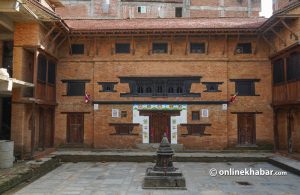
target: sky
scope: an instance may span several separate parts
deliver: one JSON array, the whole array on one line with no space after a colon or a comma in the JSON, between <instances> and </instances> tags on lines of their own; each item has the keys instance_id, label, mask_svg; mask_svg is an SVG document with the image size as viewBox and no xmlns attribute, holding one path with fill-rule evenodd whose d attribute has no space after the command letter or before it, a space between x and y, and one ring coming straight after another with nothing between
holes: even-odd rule
<instances>
[{"instance_id":1,"label":"sky","mask_svg":"<svg viewBox=\"0 0 300 195\"><path fill-rule=\"evenodd\" d=\"M265 16L263 17L269 18L272 14L272 0L261 0L262 6L262 11L260 12L260 16Z\"/></svg>"}]
</instances>

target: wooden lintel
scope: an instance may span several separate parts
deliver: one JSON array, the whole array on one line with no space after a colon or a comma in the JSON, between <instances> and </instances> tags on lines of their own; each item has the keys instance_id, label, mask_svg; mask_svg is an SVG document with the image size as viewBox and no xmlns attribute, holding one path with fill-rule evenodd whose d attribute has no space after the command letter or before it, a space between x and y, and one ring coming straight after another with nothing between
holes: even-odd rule
<instances>
[{"instance_id":1,"label":"wooden lintel","mask_svg":"<svg viewBox=\"0 0 300 195\"><path fill-rule=\"evenodd\" d=\"M295 38L295 40L298 40L298 36L287 24L283 19L280 19L280 22L286 27L284 28L288 28L287 29Z\"/></svg>"},{"instance_id":2,"label":"wooden lintel","mask_svg":"<svg viewBox=\"0 0 300 195\"><path fill-rule=\"evenodd\" d=\"M278 34L280 33L277 33L272 27L271 30L279 39L284 45L285 47L286 45L286 41Z\"/></svg>"}]
</instances>

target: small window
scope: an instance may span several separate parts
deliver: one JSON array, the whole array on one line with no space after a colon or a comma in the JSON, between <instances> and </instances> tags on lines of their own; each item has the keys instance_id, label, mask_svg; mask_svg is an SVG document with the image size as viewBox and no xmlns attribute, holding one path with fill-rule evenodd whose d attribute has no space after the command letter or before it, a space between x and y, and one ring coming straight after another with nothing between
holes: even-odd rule
<instances>
[{"instance_id":1,"label":"small window","mask_svg":"<svg viewBox=\"0 0 300 195\"><path fill-rule=\"evenodd\" d=\"M274 62L273 63L273 82L274 84L279 83L285 82L284 81L284 61L283 59L279 59Z\"/></svg>"},{"instance_id":2,"label":"small window","mask_svg":"<svg viewBox=\"0 0 300 195\"><path fill-rule=\"evenodd\" d=\"M121 111L121 118L126 118L127 116L127 111Z\"/></svg>"},{"instance_id":3,"label":"small window","mask_svg":"<svg viewBox=\"0 0 300 195\"><path fill-rule=\"evenodd\" d=\"M147 87L146 89L146 93L152 93L152 88L151 87Z\"/></svg>"},{"instance_id":4,"label":"small window","mask_svg":"<svg viewBox=\"0 0 300 195\"><path fill-rule=\"evenodd\" d=\"M85 94L85 82L75 81L69 81L67 84L67 96L84 96Z\"/></svg>"},{"instance_id":5,"label":"small window","mask_svg":"<svg viewBox=\"0 0 300 195\"><path fill-rule=\"evenodd\" d=\"M239 96L254 96L255 94L255 86L254 81L237 81L236 84L236 92L237 92Z\"/></svg>"},{"instance_id":6,"label":"small window","mask_svg":"<svg viewBox=\"0 0 300 195\"><path fill-rule=\"evenodd\" d=\"M174 91L173 87L171 87L168 89L168 93L174 93Z\"/></svg>"},{"instance_id":7,"label":"small window","mask_svg":"<svg viewBox=\"0 0 300 195\"><path fill-rule=\"evenodd\" d=\"M192 120L200 120L200 112L198 111L192 111Z\"/></svg>"},{"instance_id":8,"label":"small window","mask_svg":"<svg viewBox=\"0 0 300 195\"><path fill-rule=\"evenodd\" d=\"M116 43L115 46L115 52L118 54L125 54L130 53L130 43Z\"/></svg>"},{"instance_id":9,"label":"small window","mask_svg":"<svg viewBox=\"0 0 300 195\"><path fill-rule=\"evenodd\" d=\"M168 43L153 43L152 49L153 53L167 53L168 51Z\"/></svg>"},{"instance_id":10,"label":"small window","mask_svg":"<svg viewBox=\"0 0 300 195\"><path fill-rule=\"evenodd\" d=\"M178 17L182 17L182 7L176 7L175 10L175 16Z\"/></svg>"},{"instance_id":11,"label":"small window","mask_svg":"<svg viewBox=\"0 0 300 195\"><path fill-rule=\"evenodd\" d=\"M138 13L146 13L146 6L138 6Z\"/></svg>"},{"instance_id":12,"label":"small window","mask_svg":"<svg viewBox=\"0 0 300 195\"><path fill-rule=\"evenodd\" d=\"M47 60L46 56L45 56L41 54L40 54L38 58L38 75L37 77L38 81L45 83L46 82L47 66Z\"/></svg>"},{"instance_id":13,"label":"small window","mask_svg":"<svg viewBox=\"0 0 300 195\"><path fill-rule=\"evenodd\" d=\"M71 54L73 55L84 54L84 44L72 44L71 47L71 51L72 49Z\"/></svg>"},{"instance_id":14,"label":"small window","mask_svg":"<svg viewBox=\"0 0 300 195\"><path fill-rule=\"evenodd\" d=\"M203 92L221 92L221 90L217 89L220 87L218 86L224 83L222 82L202 82L202 84L206 85L206 90Z\"/></svg>"},{"instance_id":15,"label":"small window","mask_svg":"<svg viewBox=\"0 0 300 195\"><path fill-rule=\"evenodd\" d=\"M102 92L116 92L116 90L114 90L115 84L116 86L117 82L98 82L99 85L102 85L102 90L99 91Z\"/></svg>"},{"instance_id":16,"label":"small window","mask_svg":"<svg viewBox=\"0 0 300 195\"><path fill-rule=\"evenodd\" d=\"M183 93L183 91L182 87L177 87L177 93L179 94Z\"/></svg>"},{"instance_id":17,"label":"small window","mask_svg":"<svg viewBox=\"0 0 300 195\"><path fill-rule=\"evenodd\" d=\"M236 49L236 53L239 54L251 54L252 52L252 44L250 43L238 43Z\"/></svg>"},{"instance_id":18,"label":"small window","mask_svg":"<svg viewBox=\"0 0 300 195\"><path fill-rule=\"evenodd\" d=\"M190 53L205 53L205 43L190 43Z\"/></svg>"},{"instance_id":19,"label":"small window","mask_svg":"<svg viewBox=\"0 0 300 195\"><path fill-rule=\"evenodd\" d=\"M56 76L55 72L56 68L56 64L52 61L50 60L48 63L48 83L53 84L55 84L56 77L55 74Z\"/></svg>"},{"instance_id":20,"label":"small window","mask_svg":"<svg viewBox=\"0 0 300 195\"><path fill-rule=\"evenodd\" d=\"M163 93L163 88L160 84L158 87L157 85L157 91L155 92L159 93Z\"/></svg>"},{"instance_id":21,"label":"small window","mask_svg":"<svg viewBox=\"0 0 300 195\"><path fill-rule=\"evenodd\" d=\"M137 91L138 93L142 94L143 92L143 87L142 86L138 86Z\"/></svg>"}]
</instances>

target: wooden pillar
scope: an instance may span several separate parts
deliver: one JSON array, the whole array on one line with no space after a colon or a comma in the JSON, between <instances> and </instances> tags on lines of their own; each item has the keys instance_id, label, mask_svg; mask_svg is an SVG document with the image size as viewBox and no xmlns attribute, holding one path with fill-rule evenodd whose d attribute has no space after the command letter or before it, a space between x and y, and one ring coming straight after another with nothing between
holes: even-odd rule
<instances>
[{"instance_id":1,"label":"wooden pillar","mask_svg":"<svg viewBox=\"0 0 300 195\"><path fill-rule=\"evenodd\" d=\"M279 139L278 124L278 109L274 109L274 121L273 119L274 123L274 151L280 150L279 149Z\"/></svg>"},{"instance_id":2,"label":"wooden pillar","mask_svg":"<svg viewBox=\"0 0 300 195\"><path fill-rule=\"evenodd\" d=\"M292 123L291 125L292 121L292 113L290 108L287 113L287 141L288 149L288 153L292 153Z\"/></svg>"}]
</instances>

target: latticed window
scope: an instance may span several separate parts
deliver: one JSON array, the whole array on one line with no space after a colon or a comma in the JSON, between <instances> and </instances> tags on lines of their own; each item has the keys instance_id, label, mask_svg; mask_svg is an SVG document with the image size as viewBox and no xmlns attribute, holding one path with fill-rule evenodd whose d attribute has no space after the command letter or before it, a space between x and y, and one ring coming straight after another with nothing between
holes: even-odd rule
<instances>
[{"instance_id":1,"label":"latticed window","mask_svg":"<svg viewBox=\"0 0 300 195\"><path fill-rule=\"evenodd\" d=\"M279 59L274 62L273 63L273 82L274 84L283 82L284 80L284 61L283 59Z\"/></svg>"},{"instance_id":2,"label":"latticed window","mask_svg":"<svg viewBox=\"0 0 300 195\"><path fill-rule=\"evenodd\" d=\"M296 80L300 79L300 52L293 52L287 59L287 81Z\"/></svg>"}]
</instances>

